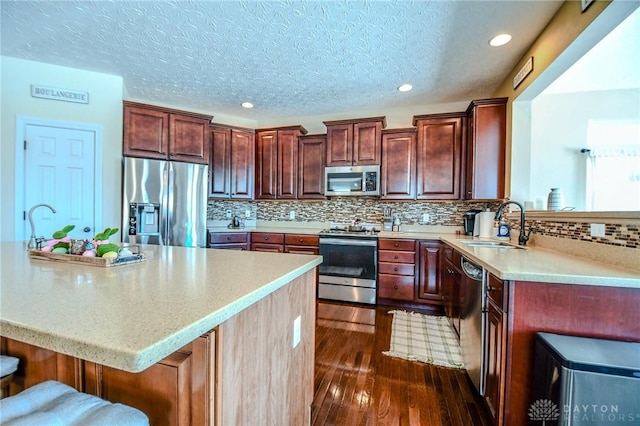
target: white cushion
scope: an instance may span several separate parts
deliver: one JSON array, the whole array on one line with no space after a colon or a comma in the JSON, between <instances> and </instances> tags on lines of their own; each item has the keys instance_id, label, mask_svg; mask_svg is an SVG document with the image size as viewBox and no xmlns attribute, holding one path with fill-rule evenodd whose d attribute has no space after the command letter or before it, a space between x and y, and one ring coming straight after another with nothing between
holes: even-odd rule
<instances>
[{"instance_id":1,"label":"white cushion","mask_svg":"<svg viewBox=\"0 0 640 426\"><path fill-rule=\"evenodd\" d=\"M19 358L4 355L0 355L0 377L3 377L13 373L16 371L19 363Z\"/></svg>"},{"instance_id":2,"label":"white cushion","mask_svg":"<svg viewBox=\"0 0 640 426\"><path fill-rule=\"evenodd\" d=\"M4 426L29 425L66 425L70 426L79 425L105 425L148 426L149 422L147 416L139 410L119 403L111 403L95 396L79 392L71 387L56 381L46 381L27 389L17 395L0 400L0 423Z\"/></svg>"}]
</instances>

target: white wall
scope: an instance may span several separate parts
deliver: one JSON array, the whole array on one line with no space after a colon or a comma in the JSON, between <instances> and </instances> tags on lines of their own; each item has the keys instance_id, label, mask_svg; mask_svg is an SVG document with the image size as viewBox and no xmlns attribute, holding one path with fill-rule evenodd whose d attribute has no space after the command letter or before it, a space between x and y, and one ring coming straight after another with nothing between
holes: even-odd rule
<instances>
[{"instance_id":1,"label":"white wall","mask_svg":"<svg viewBox=\"0 0 640 426\"><path fill-rule=\"evenodd\" d=\"M121 200L122 115L123 82L121 77L62 67L1 56L1 92L0 175L0 241L11 241L16 239L16 229L23 226L15 218L15 174L16 116L24 116L97 125L103 127L103 151L96 154L103 158L102 220L105 227L121 226ZM79 104L31 97L31 84L84 91L89 93L89 104Z\"/></svg>"}]
</instances>

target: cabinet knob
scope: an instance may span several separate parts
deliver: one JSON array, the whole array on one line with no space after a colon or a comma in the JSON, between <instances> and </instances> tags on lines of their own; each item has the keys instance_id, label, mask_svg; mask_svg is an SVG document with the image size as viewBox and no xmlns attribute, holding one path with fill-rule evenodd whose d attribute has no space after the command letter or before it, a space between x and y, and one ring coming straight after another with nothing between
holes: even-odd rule
<instances>
[{"instance_id":1,"label":"cabinet knob","mask_svg":"<svg viewBox=\"0 0 640 426\"><path fill-rule=\"evenodd\" d=\"M229 240L230 242L231 238L230 236L229 236L227 236L227 240Z\"/></svg>"},{"instance_id":2,"label":"cabinet knob","mask_svg":"<svg viewBox=\"0 0 640 426\"><path fill-rule=\"evenodd\" d=\"M266 236L264 238L265 242L267 240L269 240L269 238L270 237Z\"/></svg>"},{"instance_id":3,"label":"cabinet knob","mask_svg":"<svg viewBox=\"0 0 640 426\"><path fill-rule=\"evenodd\" d=\"M299 241L301 244L304 240L303 239L299 239Z\"/></svg>"},{"instance_id":4,"label":"cabinet knob","mask_svg":"<svg viewBox=\"0 0 640 426\"><path fill-rule=\"evenodd\" d=\"M398 268L396 267L394 267L394 272L398 272Z\"/></svg>"},{"instance_id":5,"label":"cabinet knob","mask_svg":"<svg viewBox=\"0 0 640 426\"><path fill-rule=\"evenodd\" d=\"M399 243L394 243L394 247L399 247Z\"/></svg>"},{"instance_id":6,"label":"cabinet knob","mask_svg":"<svg viewBox=\"0 0 640 426\"><path fill-rule=\"evenodd\" d=\"M397 290L398 288L398 286L396 285L394 285L394 289Z\"/></svg>"},{"instance_id":7,"label":"cabinet knob","mask_svg":"<svg viewBox=\"0 0 640 426\"><path fill-rule=\"evenodd\" d=\"M395 255L394 258L395 259L397 260L399 258L398 255Z\"/></svg>"}]
</instances>

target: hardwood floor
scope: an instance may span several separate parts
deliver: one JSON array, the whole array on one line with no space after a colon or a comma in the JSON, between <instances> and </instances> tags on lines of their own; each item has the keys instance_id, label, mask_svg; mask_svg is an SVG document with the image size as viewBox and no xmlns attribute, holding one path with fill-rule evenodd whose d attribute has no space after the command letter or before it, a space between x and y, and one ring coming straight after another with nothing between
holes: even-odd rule
<instances>
[{"instance_id":1,"label":"hardwood floor","mask_svg":"<svg viewBox=\"0 0 640 426\"><path fill-rule=\"evenodd\" d=\"M317 307L315 375L315 394L312 406L311 424L319 426L330 425L431 425L491 425L489 414L483 402L476 392L463 370L443 368L382 355L389 347L392 317L388 312L393 309L386 307L367 307L319 301Z\"/></svg>"}]
</instances>

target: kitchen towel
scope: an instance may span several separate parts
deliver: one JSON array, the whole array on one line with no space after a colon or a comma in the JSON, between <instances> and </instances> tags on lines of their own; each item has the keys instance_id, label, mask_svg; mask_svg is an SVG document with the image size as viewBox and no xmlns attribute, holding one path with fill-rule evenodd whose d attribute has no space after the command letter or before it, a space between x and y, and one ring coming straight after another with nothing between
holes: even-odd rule
<instances>
[{"instance_id":1,"label":"kitchen towel","mask_svg":"<svg viewBox=\"0 0 640 426\"><path fill-rule=\"evenodd\" d=\"M454 368L464 368L459 344L454 332L445 316L433 316L399 310L389 311L393 316L390 349L382 354L412 361L418 361L439 366Z\"/></svg>"}]
</instances>

